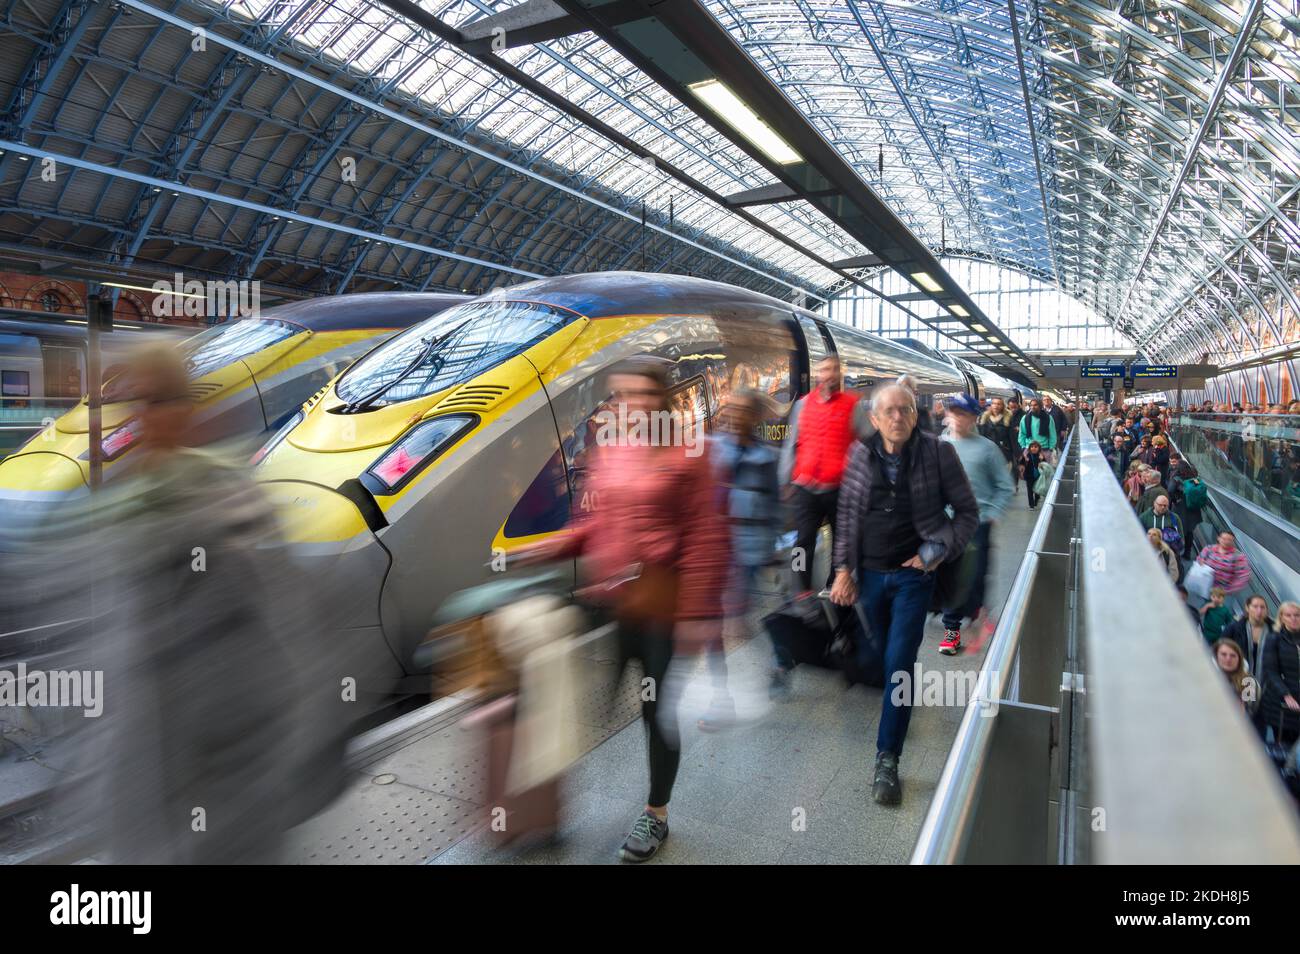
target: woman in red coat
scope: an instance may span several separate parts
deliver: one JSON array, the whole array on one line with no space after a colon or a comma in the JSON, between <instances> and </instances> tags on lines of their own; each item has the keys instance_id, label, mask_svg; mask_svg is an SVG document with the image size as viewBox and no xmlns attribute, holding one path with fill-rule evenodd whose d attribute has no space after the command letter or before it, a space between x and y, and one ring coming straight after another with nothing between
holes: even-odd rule
<instances>
[{"instance_id":1,"label":"woman in red coat","mask_svg":"<svg viewBox=\"0 0 1300 954\"><path fill-rule=\"evenodd\" d=\"M722 600L730 565L730 531L721 514L722 495L709 460L703 427L683 430L669 412L666 365L652 359L636 359L620 365L610 374L611 399L607 410L598 415L596 448L582 496L595 502L592 510L578 515L556 538L515 552L527 562L584 556L585 596L607 607L616 620L621 669L631 659L640 659L643 668L642 715L649 741L650 791L647 804L620 851L624 861L643 861L653 856L668 835L667 808L680 761L679 737L670 701L676 696L663 685L674 653L697 652L722 636Z\"/></svg>"}]
</instances>

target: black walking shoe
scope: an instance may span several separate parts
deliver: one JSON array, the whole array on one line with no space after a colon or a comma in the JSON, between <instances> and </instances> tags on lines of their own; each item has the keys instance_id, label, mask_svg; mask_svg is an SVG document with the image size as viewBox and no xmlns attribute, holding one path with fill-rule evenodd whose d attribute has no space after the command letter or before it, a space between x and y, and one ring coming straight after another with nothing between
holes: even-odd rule
<instances>
[{"instance_id":1,"label":"black walking shoe","mask_svg":"<svg viewBox=\"0 0 1300 954\"><path fill-rule=\"evenodd\" d=\"M901 801L901 787L898 775L898 756L890 752L880 752L877 757L872 792L873 799L877 804L886 805L898 805Z\"/></svg>"},{"instance_id":2,"label":"black walking shoe","mask_svg":"<svg viewBox=\"0 0 1300 954\"><path fill-rule=\"evenodd\" d=\"M631 862L642 862L652 857L659 849L668 836L669 830L667 821L646 810L637 820L620 850L620 860Z\"/></svg>"}]
</instances>

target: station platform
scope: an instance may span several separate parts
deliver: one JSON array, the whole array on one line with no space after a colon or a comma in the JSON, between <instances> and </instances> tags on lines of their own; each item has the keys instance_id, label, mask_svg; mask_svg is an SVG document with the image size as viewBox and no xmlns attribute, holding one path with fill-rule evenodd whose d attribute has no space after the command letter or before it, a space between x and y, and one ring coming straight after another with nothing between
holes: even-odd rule
<instances>
[{"instance_id":1,"label":"station platform","mask_svg":"<svg viewBox=\"0 0 1300 954\"><path fill-rule=\"evenodd\" d=\"M737 724L708 734L696 727L712 697L711 681L703 659L692 659L679 710L683 756L669 815L671 835L651 864L906 863L915 843L964 709L926 706L915 708L900 768L904 800L898 808L877 806L870 797L875 735L884 690L846 689L837 674L802 666L795 671L788 700L771 704L767 689L772 647L764 635L728 643L729 686L737 707ZM580 651L579 731L585 753L566 780L564 826L558 842L499 849L484 828L483 749L476 735L460 727L459 718L469 708L449 700L438 718L375 748L356 764L349 790L324 812L292 832L290 860L305 864L618 863L618 849L647 797L648 771L634 673L628 673L612 707L608 703L608 674L615 663L608 641L593 640ZM996 616L1012 585L1039 513L1028 510L1023 487L996 528L987 602ZM985 649L973 627L964 630L965 650L954 658L937 653L942 624L932 616L918 662L935 671L979 669Z\"/></svg>"}]
</instances>

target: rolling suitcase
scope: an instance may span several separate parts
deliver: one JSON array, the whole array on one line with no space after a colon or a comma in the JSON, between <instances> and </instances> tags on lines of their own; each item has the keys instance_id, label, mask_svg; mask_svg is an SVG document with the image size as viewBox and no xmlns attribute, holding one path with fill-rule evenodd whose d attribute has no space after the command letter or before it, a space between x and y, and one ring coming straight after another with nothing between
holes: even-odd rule
<instances>
[{"instance_id":1,"label":"rolling suitcase","mask_svg":"<svg viewBox=\"0 0 1300 954\"><path fill-rule=\"evenodd\" d=\"M885 684L883 652L867 624L860 605L855 602L851 608L835 606L827 597L818 595L792 600L763 619L764 627L773 642L779 660L789 666L805 664L841 672L848 685L861 684L882 689Z\"/></svg>"},{"instance_id":2,"label":"rolling suitcase","mask_svg":"<svg viewBox=\"0 0 1300 954\"><path fill-rule=\"evenodd\" d=\"M486 824L489 837L501 847L525 836L536 836L552 839L558 837L561 820L562 796L561 780L558 776L519 792L509 792L507 785L516 738L516 695L511 693L481 707L463 720L465 727L482 730L486 743L485 800Z\"/></svg>"}]
</instances>

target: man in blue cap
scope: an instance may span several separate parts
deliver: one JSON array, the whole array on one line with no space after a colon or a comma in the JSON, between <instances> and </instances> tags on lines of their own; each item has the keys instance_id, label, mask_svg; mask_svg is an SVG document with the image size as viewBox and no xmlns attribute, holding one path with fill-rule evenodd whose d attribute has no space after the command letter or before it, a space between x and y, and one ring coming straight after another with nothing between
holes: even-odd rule
<instances>
[{"instance_id":1,"label":"man in blue cap","mask_svg":"<svg viewBox=\"0 0 1300 954\"><path fill-rule=\"evenodd\" d=\"M963 618L975 619L982 609L991 550L991 532L995 521L1001 517L1014 492L1004 456L993 442L979 434L976 424L980 411L978 403L971 395L963 394L947 400L948 428L941 438L954 446L978 503L980 523L972 538L974 565L969 587L953 606L944 608L943 621L945 632L938 651L946 655L957 655L961 642L960 626Z\"/></svg>"}]
</instances>

